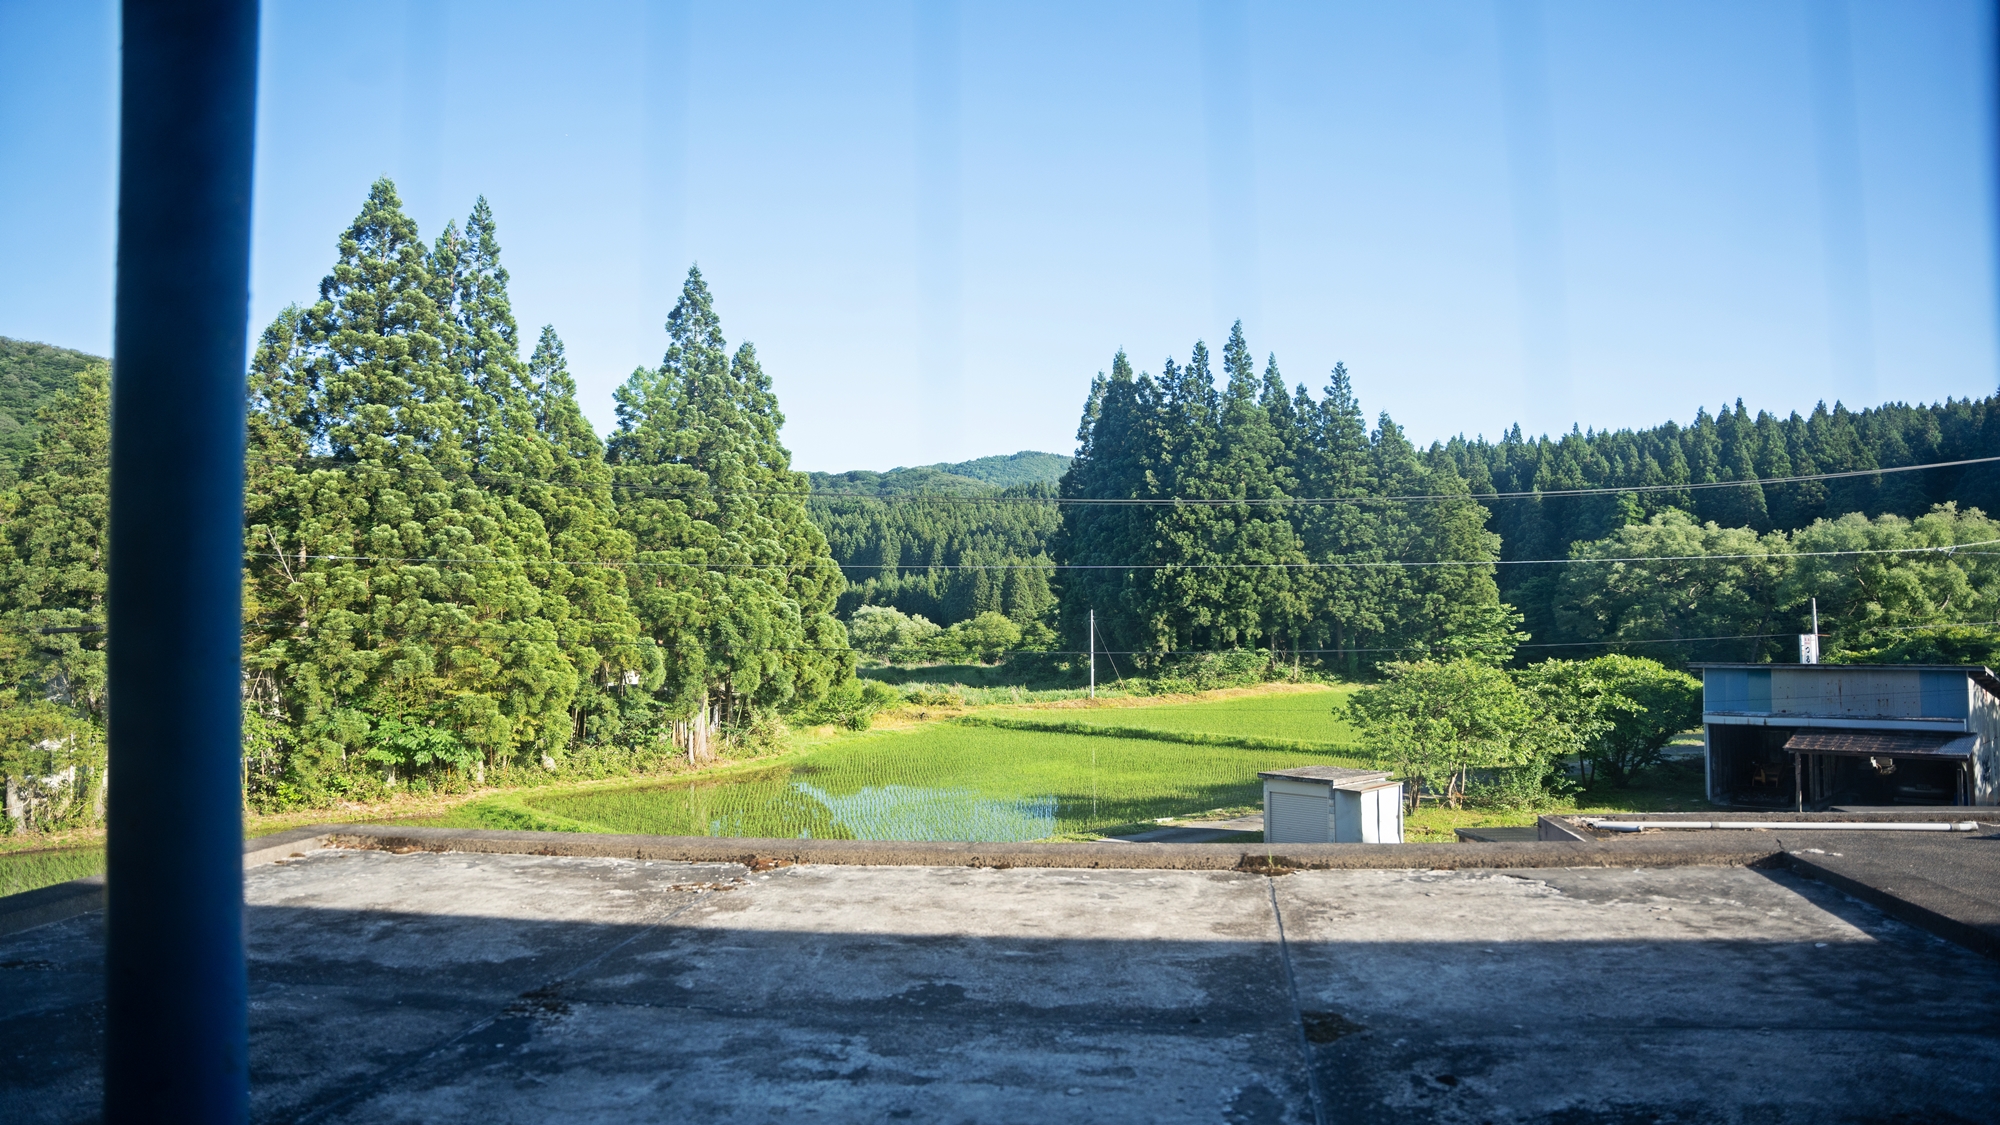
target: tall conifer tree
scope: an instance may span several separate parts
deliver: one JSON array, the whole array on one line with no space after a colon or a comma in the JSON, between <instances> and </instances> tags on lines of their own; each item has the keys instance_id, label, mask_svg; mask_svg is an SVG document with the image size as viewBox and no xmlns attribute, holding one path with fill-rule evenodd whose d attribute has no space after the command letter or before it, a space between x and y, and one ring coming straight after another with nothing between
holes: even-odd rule
<instances>
[{"instance_id":1,"label":"tall conifer tree","mask_svg":"<svg viewBox=\"0 0 2000 1125\"><path fill-rule=\"evenodd\" d=\"M56 395L37 412L39 433L0 529L0 589L4 590L6 644L0 651L0 670L12 695L61 703L101 724L105 699L103 602L106 586L110 377L108 368L96 364L78 373L75 386Z\"/></svg>"},{"instance_id":2,"label":"tall conifer tree","mask_svg":"<svg viewBox=\"0 0 2000 1125\"><path fill-rule=\"evenodd\" d=\"M1163 556L1154 530L1156 512L1144 505L1072 503L1061 507L1059 526L1050 542L1054 559L1077 567L1059 573L1059 631L1071 648L1082 652L1089 644L1094 620L1098 647L1130 652L1159 648L1152 606L1153 576L1149 568ZM1159 459L1158 388L1151 376L1135 373L1125 352L1115 354L1108 378L1101 373L1093 383L1079 427L1076 456L1057 487L1062 499L1110 501L1154 499L1170 495L1155 468ZM1104 568L1094 565L1112 562L1133 565Z\"/></svg>"},{"instance_id":3,"label":"tall conifer tree","mask_svg":"<svg viewBox=\"0 0 2000 1125\"><path fill-rule=\"evenodd\" d=\"M641 629L625 598L625 569L631 555L630 536L619 532L602 445L581 415L559 337L545 326L532 358L524 363L492 210L483 196L477 200L461 236L450 226L432 254L438 273L452 283L450 352L461 377L472 390L468 441L481 486L501 501L512 536L522 545L525 573L541 594L538 616L552 627L573 672L570 730L544 747L551 758L587 732L596 743L616 740L622 725L617 701L657 687L661 659L652 644L640 645Z\"/></svg>"},{"instance_id":4,"label":"tall conifer tree","mask_svg":"<svg viewBox=\"0 0 2000 1125\"><path fill-rule=\"evenodd\" d=\"M852 672L852 657L832 610L844 583L821 534L805 513L805 475L790 470L790 455L777 438L783 421L768 379L747 343L731 356L700 270L692 268L667 324L669 346L660 368L638 370L615 394L620 425L608 448L620 493L619 524L635 538L638 581L632 602L647 630L665 649L668 676L663 690L670 706L683 716L719 703L728 721L742 723L759 709L815 698Z\"/></svg>"},{"instance_id":5,"label":"tall conifer tree","mask_svg":"<svg viewBox=\"0 0 2000 1125\"><path fill-rule=\"evenodd\" d=\"M576 678L528 565L549 558L546 537L507 502L480 486L478 396L465 368L465 332L452 309L459 266L455 236L428 253L387 180L373 184L361 213L340 241L340 257L312 309L282 317L266 335L253 372L253 448L246 544L254 559L246 664L275 683L308 773L314 756L365 754L392 772L448 764L478 773L523 753L546 755L568 742Z\"/></svg>"}]
</instances>

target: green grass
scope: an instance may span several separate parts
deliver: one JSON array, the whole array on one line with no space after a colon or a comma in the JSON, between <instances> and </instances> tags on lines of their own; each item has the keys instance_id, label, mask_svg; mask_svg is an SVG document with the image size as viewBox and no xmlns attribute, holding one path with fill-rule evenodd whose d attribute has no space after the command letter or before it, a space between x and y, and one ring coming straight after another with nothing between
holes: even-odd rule
<instances>
[{"instance_id":1,"label":"green grass","mask_svg":"<svg viewBox=\"0 0 2000 1125\"><path fill-rule=\"evenodd\" d=\"M0 895L11 895L92 875L101 874L105 866L104 847L89 847L23 851L0 853Z\"/></svg>"},{"instance_id":2,"label":"green grass","mask_svg":"<svg viewBox=\"0 0 2000 1125\"><path fill-rule=\"evenodd\" d=\"M1615 814L1640 812L1703 811L1717 808L1705 799L1703 763L1699 760L1673 759L1643 773L1623 788L1604 782L1577 793L1573 802L1551 812L1565 814ZM1454 828L1466 828L1534 825L1537 811L1466 808L1455 810L1428 804L1405 820L1406 839L1412 842L1448 842L1456 839Z\"/></svg>"},{"instance_id":3,"label":"green grass","mask_svg":"<svg viewBox=\"0 0 2000 1125\"><path fill-rule=\"evenodd\" d=\"M901 689L953 694L972 704L1039 702L1079 698L1087 694L1086 676L1080 671L1057 666L1046 659L1030 658L994 665L974 664L867 665L857 669L857 676Z\"/></svg>"},{"instance_id":4,"label":"green grass","mask_svg":"<svg viewBox=\"0 0 2000 1125\"><path fill-rule=\"evenodd\" d=\"M470 803L442 823L465 826L555 829L676 835L945 840L1024 840L1076 836L1224 807L1254 804L1262 798L1259 770L1345 761L1327 753L1300 749L1251 749L1144 738L1003 729L982 725L945 723L855 736L772 763L675 782L550 794L529 793Z\"/></svg>"},{"instance_id":5,"label":"green grass","mask_svg":"<svg viewBox=\"0 0 2000 1125\"><path fill-rule=\"evenodd\" d=\"M1122 707L998 711L994 717L1010 725L1074 731L1098 728L1141 734L1192 735L1213 745L1216 739L1247 747L1260 745L1309 747L1351 751L1357 740L1356 732L1338 713L1356 688L1347 685L1325 688L1261 694L1197 702Z\"/></svg>"}]
</instances>

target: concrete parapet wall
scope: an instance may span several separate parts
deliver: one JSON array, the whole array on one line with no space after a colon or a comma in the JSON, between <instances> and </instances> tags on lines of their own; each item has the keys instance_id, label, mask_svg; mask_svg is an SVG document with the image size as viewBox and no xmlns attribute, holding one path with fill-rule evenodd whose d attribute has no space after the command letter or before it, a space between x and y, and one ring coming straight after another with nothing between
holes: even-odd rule
<instances>
[{"instance_id":1,"label":"concrete parapet wall","mask_svg":"<svg viewBox=\"0 0 2000 1125\"><path fill-rule=\"evenodd\" d=\"M1372 845L1359 844L1118 843L1112 844L909 842L653 836L344 825L302 830L299 841L316 840L323 846L397 851L472 852L699 862L727 862L762 868L803 864L966 867L1278 871L1349 869L1497 869L1550 867L1731 866L1759 863L1782 853L1776 838L1731 833L1728 838L1619 840L1613 843L1558 842Z\"/></svg>"},{"instance_id":2,"label":"concrete parapet wall","mask_svg":"<svg viewBox=\"0 0 2000 1125\"><path fill-rule=\"evenodd\" d=\"M0 935L6 935L102 909L105 901L105 881L102 874L40 888L0 898Z\"/></svg>"}]
</instances>

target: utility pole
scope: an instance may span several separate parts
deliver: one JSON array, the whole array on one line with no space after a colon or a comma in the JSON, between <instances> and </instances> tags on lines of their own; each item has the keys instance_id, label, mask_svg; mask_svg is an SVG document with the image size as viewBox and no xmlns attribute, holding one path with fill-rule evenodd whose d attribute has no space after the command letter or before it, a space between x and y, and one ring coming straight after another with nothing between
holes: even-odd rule
<instances>
[{"instance_id":1,"label":"utility pole","mask_svg":"<svg viewBox=\"0 0 2000 1125\"><path fill-rule=\"evenodd\" d=\"M1094 608L1089 613L1089 698L1094 699L1095 695L1094 628Z\"/></svg>"}]
</instances>

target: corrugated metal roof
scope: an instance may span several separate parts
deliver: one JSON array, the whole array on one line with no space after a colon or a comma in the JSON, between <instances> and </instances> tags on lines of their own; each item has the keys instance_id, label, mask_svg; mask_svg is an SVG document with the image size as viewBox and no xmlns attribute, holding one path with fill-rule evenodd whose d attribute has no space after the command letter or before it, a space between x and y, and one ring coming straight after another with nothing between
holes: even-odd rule
<instances>
[{"instance_id":1,"label":"corrugated metal roof","mask_svg":"<svg viewBox=\"0 0 2000 1125\"><path fill-rule=\"evenodd\" d=\"M1983 673L1989 676L1995 674L1983 665L1866 664L1860 663L1832 663L1806 664L1775 662L1746 663L1724 662L1693 662L1685 666L1694 669L1738 669L1785 670L1808 669L1820 671L1867 670L1938 671L1969 673Z\"/></svg>"},{"instance_id":2,"label":"corrugated metal roof","mask_svg":"<svg viewBox=\"0 0 2000 1125\"><path fill-rule=\"evenodd\" d=\"M1973 756L1979 736L1970 734L1951 735L1912 731L1806 729L1794 734L1785 743L1785 750L1797 753L1834 754L1877 757L1919 757L1965 759Z\"/></svg>"},{"instance_id":3,"label":"corrugated metal roof","mask_svg":"<svg viewBox=\"0 0 2000 1125\"><path fill-rule=\"evenodd\" d=\"M1301 767L1259 772L1259 779L1276 779L1320 781L1336 784L1344 782L1360 782L1384 780L1390 776L1386 771L1325 766L1315 767Z\"/></svg>"},{"instance_id":4,"label":"corrugated metal roof","mask_svg":"<svg viewBox=\"0 0 2000 1125\"><path fill-rule=\"evenodd\" d=\"M1794 670L1811 669L1815 671L1872 671L1957 672L1968 676L1996 698L2000 698L2000 677L1984 665L1857 664L1822 663L1817 664L1704 662L1694 662L1686 665L1690 670L1699 671L1710 669L1725 670Z\"/></svg>"}]
</instances>

